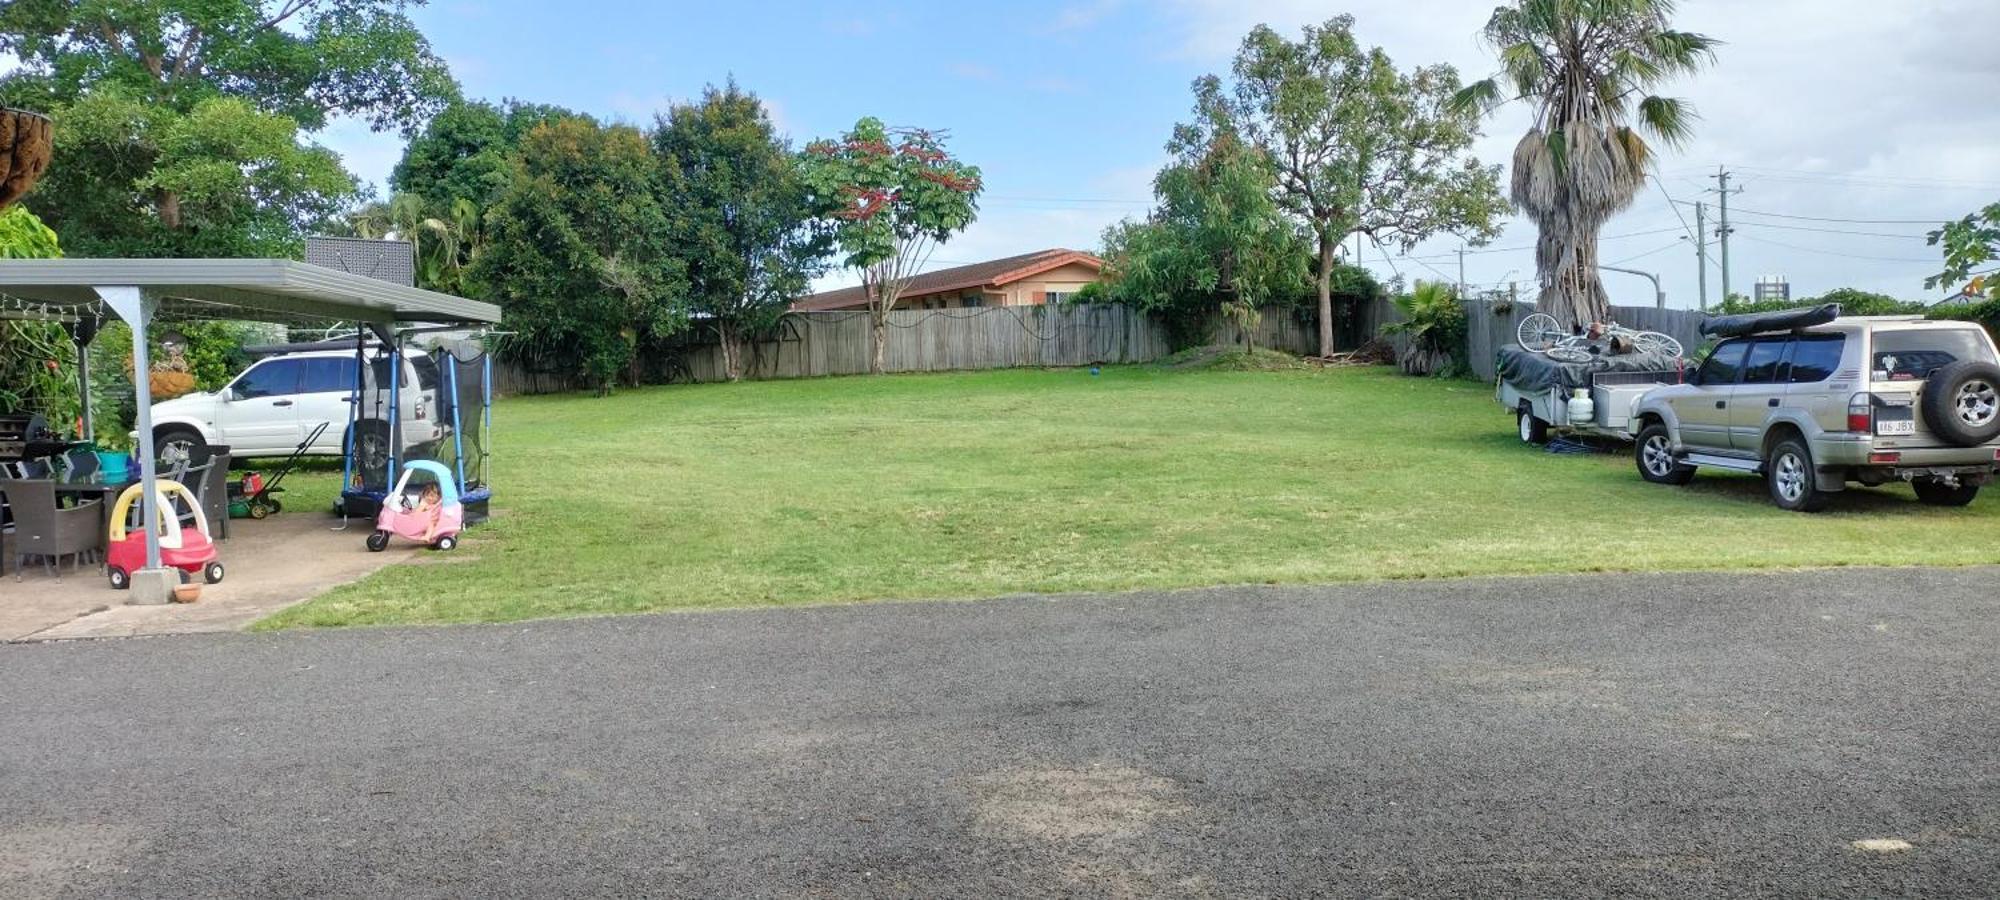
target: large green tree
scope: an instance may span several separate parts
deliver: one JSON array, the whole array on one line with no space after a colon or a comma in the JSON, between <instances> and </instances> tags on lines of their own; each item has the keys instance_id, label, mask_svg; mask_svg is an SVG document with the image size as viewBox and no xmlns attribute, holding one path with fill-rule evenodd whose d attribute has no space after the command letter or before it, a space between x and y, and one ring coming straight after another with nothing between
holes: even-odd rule
<instances>
[{"instance_id":1,"label":"large green tree","mask_svg":"<svg viewBox=\"0 0 2000 900\"><path fill-rule=\"evenodd\" d=\"M517 333L503 341L500 351L536 370L576 377L604 392L621 377L635 382L638 351L680 330L686 323L676 299L684 289L680 263L671 251L668 214L662 207L656 182L657 166L645 136L634 127L602 125L584 116L537 125L522 140L509 186L488 215L487 251L477 257L468 276L505 310L509 329Z\"/></svg>"},{"instance_id":2,"label":"large green tree","mask_svg":"<svg viewBox=\"0 0 2000 900\"><path fill-rule=\"evenodd\" d=\"M327 152L300 140L342 115L412 134L430 113L457 94L455 84L406 13L421 0L15 0L0 6L0 51L18 58L19 68L0 79L0 102L46 111L56 120L57 150L48 178L30 203L79 252L90 255L249 255L295 250L299 233L353 198L355 188Z\"/></svg>"},{"instance_id":3,"label":"large green tree","mask_svg":"<svg viewBox=\"0 0 2000 900\"><path fill-rule=\"evenodd\" d=\"M498 105L482 101L454 101L429 120L422 132L411 139L389 179L393 191L421 196L433 210L448 210L463 200L484 211L508 188L513 171L511 157L533 126L577 115L561 107L508 100Z\"/></svg>"},{"instance_id":4,"label":"large green tree","mask_svg":"<svg viewBox=\"0 0 2000 900\"><path fill-rule=\"evenodd\" d=\"M1354 35L1352 17L1342 15L1306 29L1296 43L1262 25L1243 40L1233 64L1230 84L1212 75L1196 80L1196 128L1234 131L1265 150L1277 175L1277 201L1309 227L1314 238L1321 354L1335 352L1333 283L1341 241L1354 232L1405 249L1439 233L1456 233L1477 243L1493 237L1505 205L1498 189L1498 168L1483 166L1468 153L1478 133L1476 114L1448 106L1461 85L1455 70L1444 64L1399 71L1381 48L1363 49Z\"/></svg>"},{"instance_id":5,"label":"large green tree","mask_svg":"<svg viewBox=\"0 0 2000 900\"><path fill-rule=\"evenodd\" d=\"M960 162L946 151L942 134L924 129L889 129L878 118L864 118L838 140L821 140L808 145L802 156L802 173L817 208L822 209L832 228L845 265L860 272L868 299L874 338L870 372L884 372L888 315L939 244L968 226L977 215L977 198L982 188L980 169Z\"/></svg>"},{"instance_id":6,"label":"large green tree","mask_svg":"<svg viewBox=\"0 0 2000 900\"><path fill-rule=\"evenodd\" d=\"M1567 326L1608 320L1609 299L1598 274L1598 240L1605 222L1631 204L1641 189L1655 153L1640 133L1641 128L1671 146L1688 138L1697 116L1685 101L1652 93L1664 81L1692 72L1713 59L1714 39L1671 28L1672 0L1519 0L1495 10L1485 29L1485 38L1496 47L1502 72L1466 86L1453 101L1458 110L1477 111L1520 100L1534 108L1534 123L1518 144L1513 159L1511 199L1538 226L1537 265L1540 284L1539 308Z\"/></svg>"},{"instance_id":7,"label":"large green tree","mask_svg":"<svg viewBox=\"0 0 2000 900\"><path fill-rule=\"evenodd\" d=\"M326 223L357 195L357 184L330 150L302 142L291 119L258 110L240 98L220 96L201 101L185 112L155 105L115 89L88 95L57 112L55 161L41 188L25 201L65 235L71 252L84 256L200 257L291 256L298 251L301 235Z\"/></svg>"},{"instance_id":8,"label":"large green tree","mask_svg":"<svg viewBox=\"0 0 2000 900\"><path fill-rule=\"evenodd\" d=\"M1227 315L1241 324L1247 341L1262 306L1291 303L1313 294L1312 252L1301 227L1274 202L1275 174L1266 154L1227 131L1210 136L1182 127L1169 147L1178 157L1154 179L1156 206L1144 221L1124 221L1106 230L1105 247L1111 298L1149 312L1164 322L1177 348L1206 340L1208 328L1217 315Z\"/></svg>"},{"instance_id":9,"label":"large green tree","mask_svg":"<svg viewBox=\"0 0 2000 900\"><path fill-rule=\"evenodd\" d=\"M825 271L831 236L816 215L800 175L800 162L774 128L761 101L734 83L706 90L700 103L674 105L653 133L653 147L660 164L664 206L672 220L673 248L685 267L686 291L682 299L689 314L715 328L723 352L726 376L734 381L743 375L745 339L775 325L793 301L807 292L812 278Z\"/></svg>"}]
</instances>

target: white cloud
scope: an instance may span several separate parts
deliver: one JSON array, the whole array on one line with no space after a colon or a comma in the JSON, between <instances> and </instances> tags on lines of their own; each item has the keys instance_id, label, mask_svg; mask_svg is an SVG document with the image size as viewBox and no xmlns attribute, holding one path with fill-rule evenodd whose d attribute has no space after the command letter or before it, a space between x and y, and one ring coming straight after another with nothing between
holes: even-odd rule
<instances>
[{"instance_id":1,"label":"white cloud","mask_svg":"<svg viewBox=\"0 0 2000 900\"><path fill-rule=\"evenodd\" d=\"M1734 167L1746 192L1731 199L1738 209L1836 218L1933 220L1962 214L2000 195L2000 108L1991 103L1992 86L2000 80L2000 59L1981 51L1972 36L2000 33L2000 5L1987 0L1759 0L1687 0L1676 15L1677 26L1726 40L1714 67L1663 92L1692 100L1703 116L1694 141L1679 150L1662 148L1662 184L1679 200L1698 200L1716 164ZM1448 61L1469 78L1485 76L1495 65L1478 33L1494 4L1456 0L1355 0L1335 9L1311 0L1170 0L1172 51L1221 72L1243 34L1261 21L1288 34L1343 9L1353 12L1361 41L1383 46L1401 66ZM1744 293L1760 271L1786 273L1799 296L1849 284L1915 298L1926 296L1920 281L1939 267L1919 225L1819 223L1829 229L1902 234L1894 237L1789 230L1812 222L1743 215L1734 241L1731 289ZM1637 264L1661 270L1675 303L1691 305L1696 292L1692 244L1652 255ZM1487 162L1505 162L1527 121L1518 105L1490 121L1476 152ZM1620 233L1681 224L1655 187L1606 231ZM1533 276L1532 256L1525 253L1468 256L1468 281L1496 279L1510 269ZM1672 234L1606 243L1606 259L1665 248ZM1517 221L1494 246L1531 244L1532 226ZM1419 256L1450 252L1456 241L1433 241ZM1621 302L1638 299L1642 282L1626 295L1622 283L1610 285ZM1718 272L1710 269L1710 300L1718 297ZM1404 270L1434 274L1406 261ZM1429 260L1450 271L1452 260Z\"/></svg>"}]
</instances>

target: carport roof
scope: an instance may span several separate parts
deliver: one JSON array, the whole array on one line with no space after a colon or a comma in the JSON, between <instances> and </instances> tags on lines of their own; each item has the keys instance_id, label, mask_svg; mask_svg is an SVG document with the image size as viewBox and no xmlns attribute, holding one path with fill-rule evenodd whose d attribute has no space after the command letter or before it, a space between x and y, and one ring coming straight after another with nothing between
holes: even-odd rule
<instances>
[{"instance_id":1,"label":"carport roof","mask_svg":"<svg viewBox=\"0 0 2000 900\"><path fill-rule=\"evenodd\" d=\"M104 317L110 312L94 289L113 286L135 288L159 302L158 318L217 318L287 322L305 319L378 322L499 323L502 311L492 304L397 284L291 260L273 259L69 259L0 261L0 295L37 308L28 311L59 318Z\"/></svg>"}]
</instances>

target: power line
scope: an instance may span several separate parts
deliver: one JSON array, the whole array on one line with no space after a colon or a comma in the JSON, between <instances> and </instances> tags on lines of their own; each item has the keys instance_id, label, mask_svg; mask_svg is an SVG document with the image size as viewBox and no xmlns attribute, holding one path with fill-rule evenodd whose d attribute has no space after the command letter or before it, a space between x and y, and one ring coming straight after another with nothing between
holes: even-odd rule
<instances>
[{"instance_id":1,"label":"power line","mask_svg":"<svg viewBox=\"0 0 2000 900\"><path fill-rule=\"evenodd\" d=\"M1676 232L1682 229L1671 227L1612 235L1600 236L1599 241L1617 240ZM1462 251L1468 255L1526 251L1536 249L1536 245L1519 245L1507 247L1469 249ZM1458 251L1440 254L1412 255L1399 255L1394 258L1409 260L1446 260L1455 259Z\"/></svg>"},{"instance_id":2,"label":"power line","mask_svg":"<svg viewBox=\"0 0 2000 900\"><path fill-rule=\"evenodd\" d=\"M1682 246L1678 241L1641 253L1606 263L1605 265L1618 265L1655 255L1662 252Z\"/></svg>"},{"instance_id":3,"label":"power line","mask_svg":"<svg viewBox=\"0 0 2000 900\"><path fill-rule=\"evenodd\" d=\"M1917 187L1932 186L1937 187L2000 190L2000 184L1956 179L1945 179L1916 176L1885 176L1816 171L1751 165L1739 165L1735 167L1759 173L1759 177L1785 179L1812 179L1881 184L1887 186Z\"/></svg>"},{"instance_id":4,"label":"power line","mask_svg":"<svg viewBox=\"0 0 2000 900\"><path fill-rule=\"evenodd\" d=\"M1732 212L1767 217L1820 222L1852 224L1901 224L1934 225L1953 220L1959 217L1944 217L1936 219L1868 219L1813 216L1769 212L1740 208L1736 208ZM1684 201L1674 201L1684 205L1693 205Z\"/></svg>"},{"instance_id":5,"label":"power line","mask_svg":"<svg viewBox=\"0 0 2000 900\"><path fill-rule=\"evenodd\" d=\"M1911 263L1938 263L1937 259L1915 258L1885 257L1852 254L1844 251L1833 251L1784 243L1752 235L1741 235L1746 239L1761 243L1798 251L1851 259L1888 262Z\"/></svg>"},{"instance_id":6,"label":"power line","mask_svg":"<svg viewBox=\"0 0 2000 900\"><path fill-rule=\"evenodd\" d=\"M1740 227L1750 227L1794 231L1889 238L1898 238L1916 240L1928 240L1927 235L1915 235L1904 233L1861 231L1759 222L1740 222L1734 223Z\"/></svg>"}]
</instances>

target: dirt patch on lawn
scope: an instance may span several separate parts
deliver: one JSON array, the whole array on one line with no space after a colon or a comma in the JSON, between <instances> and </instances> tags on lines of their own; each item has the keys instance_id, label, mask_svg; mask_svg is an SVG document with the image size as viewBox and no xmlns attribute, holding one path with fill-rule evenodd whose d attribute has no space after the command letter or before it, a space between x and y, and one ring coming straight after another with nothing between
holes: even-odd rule
<instances>
[{"instance_id":1,"label":"dirt patch on lawn","mask_svg":"<svg viewBox=\"0 0 2000 900\"><path fill-rule=\"evenodd\" d=\"M1179 371L1277 371L1310 369L1310 365L1300 357L1278 351L1258 348L1249 350L1236 346L1212 345L1187 349L1163 358L1157 365L1167 369Z\"/></svg>"}]
</instances>

